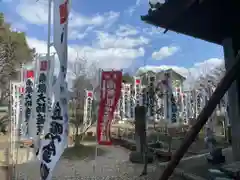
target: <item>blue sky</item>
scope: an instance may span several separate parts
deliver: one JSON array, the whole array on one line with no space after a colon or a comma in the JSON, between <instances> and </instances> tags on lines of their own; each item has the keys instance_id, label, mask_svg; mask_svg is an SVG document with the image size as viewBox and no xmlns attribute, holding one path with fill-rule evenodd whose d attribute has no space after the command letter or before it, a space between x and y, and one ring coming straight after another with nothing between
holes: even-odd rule
<instances>
[{"instance_id":1,"label":"blue sky","mask_svg":"<svg viewBox=\"0 0 240 180\"><path fill-rule=\"evenodd\" d=\"M149 8L147 0L131 0L119 1L105 0L101 1L91 0L72 0L72 6L69 27L69 61L75 61L76 55L83 56L91 62L97 61L99 66L106 68L124 68L129 71L133 71L145 65L147 69L159 70L163 68L172 68L184 75L188 72L196 73L218 65L222 62L223 56L222 47L203 41L169 31L167 34L163 34L163 29L154 27L145 23L140 20L140 16L146 14ZM13 29L26 32L28 42L29 46L36 48L38 52L42 53L46 52L47 26L47 0L39 0L39 3L34 0L2 0L0 10L5 13L6 18L12 25Z\"/></svg>"}]
</instances>

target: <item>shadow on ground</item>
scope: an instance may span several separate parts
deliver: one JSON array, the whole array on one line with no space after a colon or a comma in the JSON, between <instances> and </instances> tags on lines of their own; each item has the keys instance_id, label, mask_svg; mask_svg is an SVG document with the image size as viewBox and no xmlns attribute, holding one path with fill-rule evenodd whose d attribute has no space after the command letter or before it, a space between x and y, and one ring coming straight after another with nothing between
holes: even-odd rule
<instances>
[{"instance_id":1,"label":"shadow on ground","mask_svg":"<svg viewBox=\"0 0 240 180\"><path fill-rule=\"evenodd\" d=\"M96 145L84 145L80 144L80 145L68 148L65 150L62 156L63 159L74 160L93 160L95 157L96 149ZM99 147L97 149L97 154L98 156L102 156L106 154L107 152L107 150Z\"/></svg>"}]
</instances>

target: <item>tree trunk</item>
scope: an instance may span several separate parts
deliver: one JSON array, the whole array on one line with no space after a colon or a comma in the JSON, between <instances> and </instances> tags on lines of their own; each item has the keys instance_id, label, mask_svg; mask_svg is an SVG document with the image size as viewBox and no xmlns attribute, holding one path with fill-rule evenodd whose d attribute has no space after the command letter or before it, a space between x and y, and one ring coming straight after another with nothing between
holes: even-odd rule
<instances>
[{"instance_id":1,"label":"tree trunk","mask_svg":"<svg viewBox=\"0 0 240 180\"><path fill-rule=\"evenodd\" d=\"M81 138L79 132L79 126L75 125L76 130L75 135L74 142L75 140L74 145L75 146L81 145L80 144Z\"/></svg>"}]
</instances>

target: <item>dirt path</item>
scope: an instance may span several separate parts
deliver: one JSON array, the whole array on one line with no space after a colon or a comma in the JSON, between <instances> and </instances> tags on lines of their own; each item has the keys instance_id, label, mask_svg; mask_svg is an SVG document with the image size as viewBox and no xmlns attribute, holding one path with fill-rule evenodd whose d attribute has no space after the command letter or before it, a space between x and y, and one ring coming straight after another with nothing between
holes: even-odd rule
<instances>
[{"instance_id":1,"label":"dirt path","mask_svg":"<svg viewBox=\"0 0 240 180\"><path fill-rule=\"evenodd\" d=\"M120 147L114 146L100 148L105 148L109 151L103 156L97 158L95 171L94 168L95 160L86 158L85 160L71 160L61 159L57 165L53 172L53 180L69 180L92 179L112 179L121 180L146 179L146 177L139 178L143 167L143 165L139 165L133 164L128 161L129 155L128 151ZM39 179L39 162L32 162L20 165L18 165L16 169L18 173L18 180L22 180L24 178L28 180L34 180ZM154 172L156 168L152 165L149 165L149 175L147 179L151 179L155 180L154 176L156 176ZM173 180L182 180L182 178L176 178ZM158 170L158 174L160 173Z\"/></svg>"}]
</instances>

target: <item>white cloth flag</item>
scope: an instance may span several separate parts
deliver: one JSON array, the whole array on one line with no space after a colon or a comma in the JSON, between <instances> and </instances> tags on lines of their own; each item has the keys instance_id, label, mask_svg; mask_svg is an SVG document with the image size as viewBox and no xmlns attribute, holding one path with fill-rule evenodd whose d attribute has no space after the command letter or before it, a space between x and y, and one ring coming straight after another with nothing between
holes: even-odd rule
<instances>
[{"instance_id":1,"label":"white cloth flag","mask_svg":"<svg viewBox=\"0 0 240 180\"><path fill-rule=\"evenodd\" d=\"M54 31L53 44L57 53L60 65L60 71L53 87L53 108L52 113L49 120L48 118L49 128L45 134L44 138L41 141L41 147L39 151L39 154L41 158L41 167L40 165L41 179L44 180L50 180L52 176L52 172L55 166L63 152L66 146L68 135L68 119L67 90L67 84L65 80L67 71L67 32L68 24L69 4L68 0L54 0L53 13L53 33Z\"/></svg>"},{"instance_id":2,"label":"white cloth flag","mask_svg":"<svg viewBox=\"0 0 240 180\"><path fill-rule=\"evenodd\" d=\"M12 99L11 104L11 127L10 125L11 131L11 135L10 137L12 142L15 142L16 140L19 128L18 125L19 121L20 109L20 95L19 91L21 84L22 83L16 82L12 82L11 85L11 95ZM17 158L16 157L16 153L15 155L14 151L16 148L16 144L14 143L10 143L11 146L10 151L13 159Z\"/></svg>"},{"instance_id":3,"label":"white cloth flag","mask_svg":"<svg viewBox=\"0 0 240 180\"><path fill-rule=\"evenodd\" d=\"M125 119L123 120L128 120L130 117L130 94L131 96L130 92L131 94L130 88L130 84L124 84L124 101L125 113L124 117Z\"/></svg>"},{"instance_id":4,"label":"white cloth flag","mask_svg":"<svg viewBox=\"0 0 240 180\"><path fill-rule=\"evenodd\" d=\"M84 107L84 119L83 121L84 129L89 128L87 127L91 126L92 122L92 111L93 95L93 91L86 90L86 93Z\"/></svg>"},{"instance_id":5,"label":"white cloth flag","mask_svg":"<svg viewBox=\"0 0 240 180\"><path fill-rule=\"evenodd\" d=\"M34 71L32 67L30 68L25 68L24 73L24 94L23 103L22 124L22 139L26 139L31 138L29 135L29 123L31 119L32 111L32 96L34 89Z\"/></svg>"},{"instance_id":6,"label":"white cloth flag","mask_svg":"<svg viewBox=\"0 0 240 180\"><path fill-rule=\"evenodd\" d=\"M32 113L32 119L29 123L29 132L34 141L34 146L36 153L36 155L38 155L40 143L40 135L42 135L44 131L44 124L46 120L47 116L48 106L47 93L49 90L49 86L48 84L49 78L51 74L48 73L49 69L48 67L50 64L54 59L53 58L54 56L49 57L52 61L47 61L47 56L40 56L36 58L35 71L35 90L33 93L33 99L32 108L33 106Z\"/></svg>"}]
</instances>

